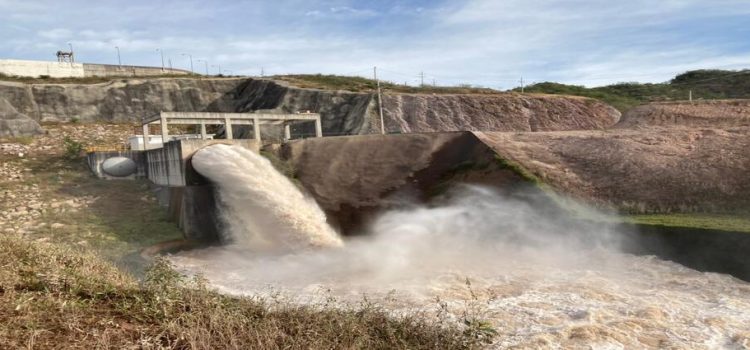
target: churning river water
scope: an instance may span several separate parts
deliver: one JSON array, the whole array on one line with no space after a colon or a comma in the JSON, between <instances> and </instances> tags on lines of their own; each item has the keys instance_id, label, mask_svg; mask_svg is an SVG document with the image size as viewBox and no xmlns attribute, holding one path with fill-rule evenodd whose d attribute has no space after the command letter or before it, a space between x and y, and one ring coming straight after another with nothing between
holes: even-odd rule
<instances>
[{"instance_id":1,"label":"churning river water","mask_svg":"<svg viewBox=\"0 0 750 350\"><path fill-rule=\"evenodd\" d=\"M192 159L195 169L218 185L219 204L225 226L227 245L178 253L170 259L185 274L201 274L215 287L225 293L283 299L297 303L353 305L366 298L394 312L421 312L426 316L461 320L468 317L489 321L499 334L491 347L627 349L638 348L709 349L750 349L750 284L727 275L700 272L650 256L635 256L619 252L625 234L605 225L577 225L555 213L540 209L532 196L505 196L486 188L467 186L453 192L447 199L433 206L408 205L382 213L361 237L342 240L327 223L323 211L260 155L238 147L216 145L199 150Z\"/></svg>"}]
</instances>

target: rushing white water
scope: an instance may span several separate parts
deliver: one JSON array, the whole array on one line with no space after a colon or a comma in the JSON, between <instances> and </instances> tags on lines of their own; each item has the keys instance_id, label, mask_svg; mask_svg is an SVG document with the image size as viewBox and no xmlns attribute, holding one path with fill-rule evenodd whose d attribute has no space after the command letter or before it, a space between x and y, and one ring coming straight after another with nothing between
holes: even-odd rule
<instances>
[{"instance_id":1,"label":"rushing white water","mask_svg":"<svg viewBox=\"0 0 750 350\"><path fill-rule=\"evenodd\" d=\"M188 274L202 273L216 288L228 293L277 297L280 292L291 302L311 303L334 300L335 306L359 302L365 295L397 313L419 311L461 319L468 312L471 317L490 321L499 333L494 347L615 349L646 348L704 349L748 349L750 345L750 284L725 275L698 272L654 257L641 257L618 253L623 235L606 225L584 225L567 219L532 195L506 196L484 188L465 187L434 206L405 205L382 214L370 227L366 236L349 240L344 248L299 250L276 254L249 253L245 244L185 252L171 258L177 267ZM267 163L250 156L240 156L229 148L208 149L211 157L226 157L222 160L200 158L201 171L219 184L234 234L247 235L241 226L256 227L251 216L241 217L247 207L269 206L283 191L269 190L279 185L256 179L269 177ZM328 242L337 246L337 240L320 238L320 218L305 211L297 218L294 211L270 209L263 212L289 213L277 216L279 227L316 227L310 230L297 229L280 237L298 242ZM237 164L212 173L202 168L206 165L232 163L231 159L265 166ZM309 217L316 218L315 225L292 224ZM254 191L235 189L251 183ZM225 176L221 172L234 172L245 175ZM319 246L323 244L291 244L291 246ZM272 208L291 207L273 204ZM264 235L275 231L267 228Z\"/></svg>"},{"instance_id":2,"label":"rushing white water","mask_svg":"<svg viewBox=\"0 0 750 350\"><path fill-rule=\"evenodd\" d=\"M308 247L319 247L340 246L342 242L337 233L327 224L325 215L314 200L304 195L287 177L276 171L270 161L256 153L241 147L218 144L206 147L197 151L192 158L192 165L201 174L215 183L218 187L220 211L226 226L229 240L245 249L265 252L295 250Z\"/></svg>"}]
</instances>

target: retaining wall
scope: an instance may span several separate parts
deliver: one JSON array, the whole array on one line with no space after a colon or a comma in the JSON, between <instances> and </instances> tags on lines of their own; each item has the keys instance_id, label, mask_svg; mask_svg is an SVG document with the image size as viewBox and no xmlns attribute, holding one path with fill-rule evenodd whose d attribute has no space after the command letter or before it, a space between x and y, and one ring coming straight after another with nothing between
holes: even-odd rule
<instances>
[{"instance_id":1,"label":"retaining wall","mask_svg":"<svg viewBox=\"0 0 750 350\"><path fill-rule=\"evenodd\" d=\"M172 75L187 75L192 73L185 70L156 67L136 66L130 66L126 65L120 66L116 65L94 64L83 64L84 75L87 77L98 76L104 77L109 76L149 76Z\"/></svg>"},{"instance_id":2,"label":"retaining wall","mask_svg":"<svg viewBox=\"0 0 750 350\"><path fill-rule=\"evenodd\" d=\"M29 77L36 78L42 76L48 76L54 78L77 78L98 76L102 77L113 76L150 76L173 75L187 75L192 73L185 70L168 68L141 66L96 64L78 63L72 63L52 61L43 61L0 59L0 74L4 74L10 76Z\"/></svg>"},{"instance_id":3,"label":"retaining wall","mask_svg":"<svg viewBox=\"0 0 750 350\"><path fill-rule=\"evenodd\" d=\"M80 63L68 63L52 61L32 61L22 60L0 59L0 73L10 76L33 77L47 76L56 78L73 77L85 77L84 65Z\"/></svg>"}]
</instances>

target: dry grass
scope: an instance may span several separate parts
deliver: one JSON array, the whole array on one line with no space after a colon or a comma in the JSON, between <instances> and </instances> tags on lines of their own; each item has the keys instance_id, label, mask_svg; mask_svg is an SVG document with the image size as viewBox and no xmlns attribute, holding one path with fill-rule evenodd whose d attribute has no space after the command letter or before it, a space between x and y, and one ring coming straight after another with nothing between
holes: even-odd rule
<instances>
[{"instance_id":1,"label":"dry grass","mask_svg":"<svg viewBox=\"0 0 750 350\"><path fill-rule=\"evenodd\" d=\"M30 84L95 84L124 79L149 79L172 78L198 79L205 78L209 78L199 75L175 74L167 74L156 76L143 77L125 76L115 76L101 77L97 76L87 77L69 77L65 78L39 77L29 77L11 76L3 74L0 74L0 81L6 81Z\"/></svg>"},{"instance_id":2,"label":"dry grass","mask_svg":"<svg viewBox=\"0 0 750 350\"><path fill-rule=\"evenodd\" d=\"M494 333L488 332L480 322L468 322L461 328L442 321L431 321L419 314L395 317L373 304L365 303L349 309L333 308L322 305L299 306L255 299L230 297L208 290L200 280L185 281L161 259L150 270L142 284L95 256L73 251L56 245L26 241L17 237L2 236L0 240L0 325L0 348L84 348L265 349L374 348L378 349L407 348L412 349L471 348L480 346L491 339Z\"/></svg>"},{"instance_id":3,"label":"dry grass","mask_svg":"<svg viewBox=\"0 0 750 350\"><path fill-rule=\"evenodd\" d=\"M310 88L330 90L343 90L357 92L372 92L376 91L376 84L375 80L361 77L331 75L312 74L308 75L292 75L274 76L273 79L284 81L301 88ZM503 92L494 89L470 86L431 86L433 85L415 86L403 85L385 81L381 81L381 89L387 92L410 93L449 94L498 94Z\"/></svg>"}]
</instances>

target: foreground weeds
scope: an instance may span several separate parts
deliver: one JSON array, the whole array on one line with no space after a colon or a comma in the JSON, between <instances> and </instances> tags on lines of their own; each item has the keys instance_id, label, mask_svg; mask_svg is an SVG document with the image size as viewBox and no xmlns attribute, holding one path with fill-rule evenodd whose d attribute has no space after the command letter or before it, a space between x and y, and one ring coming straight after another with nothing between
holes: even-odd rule
<instances>
[{"instance_id":1,"label":"foreground weeds","mask_svg":"<svg viewBox=\"0 0 750 350\"><path fill-rule=\"evenodd\" d=\"M393 316L377 306L367 303L352 309L345 309L287 304L256 299L231 297L209 290L201 280L185 280L163 260L157 260L140 283L99 258L48 243L30 242L11 236L2 236L0 240L0 322L0 348L127 348L224 349L399 348L422 349L479 347L489 339L477 335L471 326L461 327L438 321L429 321L422 315Z\"/></svg>"}]
</instances>

